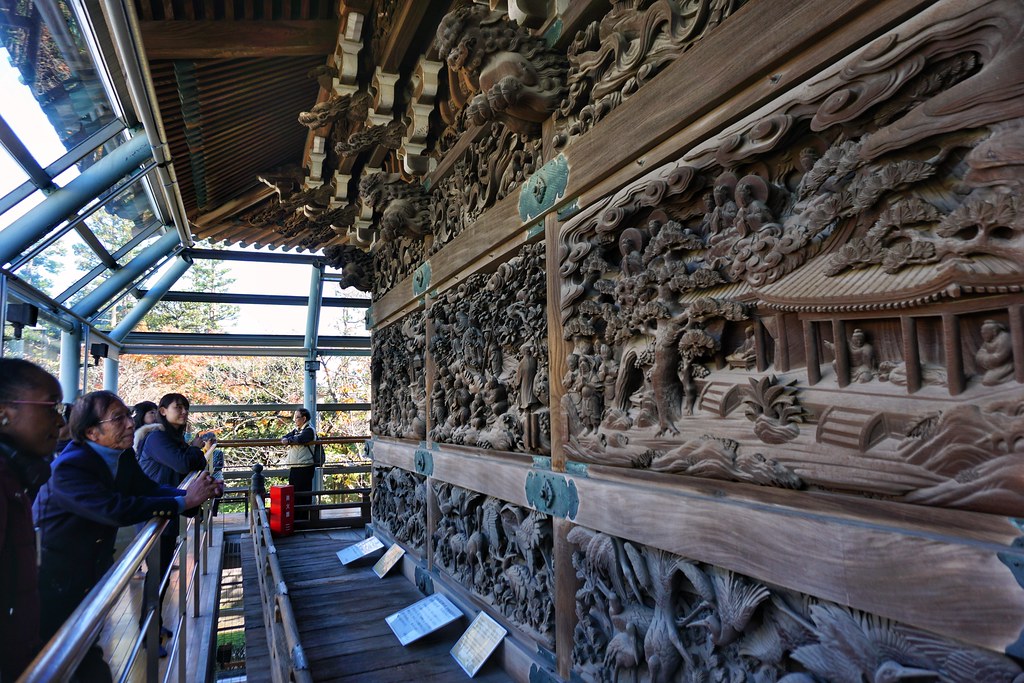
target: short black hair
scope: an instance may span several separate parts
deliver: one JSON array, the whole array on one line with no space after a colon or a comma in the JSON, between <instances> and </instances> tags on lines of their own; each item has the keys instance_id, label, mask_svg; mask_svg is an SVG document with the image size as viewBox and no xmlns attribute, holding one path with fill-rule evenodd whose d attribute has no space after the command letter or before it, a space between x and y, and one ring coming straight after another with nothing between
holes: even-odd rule
<instances>
[{"instance_id":1,"label":"short black hair","mask_svg":"<svg viewBox=\"0 0 1024 683\"><path fill-rule=\"evenodd\" d=\"M102 390L88 393L78 398L73 405L69 422L72 440L79 445L87 442L86 431L100 423L110 406L116 402L121 402L120 398L113 392Z\"/></svg>"},{"instance_id":2,"label":"short black hair","mask_svg":"<svg viewBox=\"0 0 1024 683\"><path fill-rule=\"evenodd\" d=\"M305 417L307 421L311 421L311 414L309 410L303 407L299 408L294 411Z\"/></svg>"},{"instance_id":3,"label":"short black hair","mask_svg":"<svg viewBox=\"0 0 1024 683\"><path fill-rule=\"evenodd\" d=\"M151 401L142 401L134 405L132 409L132 414L136 430L143 426L145 417L146 414L151 411L156 411L158 408L157 404Z\"/></svg>"},{"instance_id":4,"label":"short black hair","mask_svg":"<svg viewBox=\"0 0 1024 683\"><path fill-rule=\"evenodd\" d=\"M56 378L40 366L29 361L17 358L0 358L0 402L16 400L26 388L32 388L41 387L47 379L57 382Z\"/></svg>"}]
</instances>

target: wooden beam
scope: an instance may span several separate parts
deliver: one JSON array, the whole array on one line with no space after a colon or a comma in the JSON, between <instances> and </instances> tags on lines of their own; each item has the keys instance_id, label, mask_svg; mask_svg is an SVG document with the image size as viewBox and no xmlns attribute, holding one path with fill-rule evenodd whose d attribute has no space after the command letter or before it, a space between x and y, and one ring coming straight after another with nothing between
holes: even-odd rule
<instances>
[{"instance_id":1,"label":"wooden beam","mask_svg":"<svg viewBox=\"0 0 1024 683\"><path fill-rule=\"evenodd\" d=\"M426 13L430 3L422 0L407 0L399 7L390 32L380 54L376 56L376 63L383 71L396 74L416 33L420 29L423 18Z\"/></svg>"},{"instance_id":2,"label":"wooden beam","mask_svg":"<svg viewBox=\"0 0 1024 683\"><path fill-rule=\"evenodd\" d=\"M140 26L147 57L152 60L161 59L204 59L303 56L320 56L333 51L340 25L337 19L326 20L262 20L230 22L212 20L192 21L142 21Z\"/></svg>"}]
</instances>

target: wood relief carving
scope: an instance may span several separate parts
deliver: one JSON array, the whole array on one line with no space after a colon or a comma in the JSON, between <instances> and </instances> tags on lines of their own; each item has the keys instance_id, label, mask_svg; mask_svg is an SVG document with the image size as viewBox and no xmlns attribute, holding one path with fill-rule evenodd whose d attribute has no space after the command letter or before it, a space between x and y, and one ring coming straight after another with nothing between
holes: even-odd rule
<instances>
[{"instance_id":1,"label":"wood relief carving","mask_svg":"<svg viewBox=\"0 0 1024 683\"><path fill-rule=\"evenodd\" d=\"M474 222L485 210L517 189L536 169L541 159L540 139L529 140L498 123L492 123L488 134L472 145L465 155L455 163L454 171L443 179L432 191L434 199L430 209L434 238L432 250L437 251Z\"/></svg>"},{"instance_id":2,"label":"wood relief carving","mask_svg":"<svg viewBox=\"0 0 1024 683\"><path fill-rule=\"evenodd\" d=\"M313 130L318 129L326 125L343 124L345 129L360 124L366 120L372 101L372 95L361 91L353 94L337 95L330 97L327 101L317 104L308 112L300 112L298 119L301 124ZM330 84L326 89L331 90Z\"/></svg>"},{"instance_id":3,"label":"wood relief carving","mask_svg":"<svg viewBox=\"0 0 1024 683\"><path fill-rule=\"evenodd\" d=\"M475 94L466 106L466 119L475 126L492 120L503 122L513 131L534 136L540 132L540 124L553 113L565 95L565 77L568 66L564 55L547 46L545 42L508 19L505 14L477 5L455 9L444 17L436 32L436 48L452 71L464 80L464 89Z\"/></svg>"},{"instance_id":4,"label":"wood relief carving","mask_svg":"<svg viewBox=\"0 0 1024 683\"><path fill-rule=\"evenodd\" d=\"M560 239L561 316L571 348L563 381L571 458L597 463L782 486L839 489L914 502L1014 515L1024 508L1024 488L1019 470L1024 442L1019 436L1024 403L1024 332L1021 328L1024 232L1019 199L1024 174L1019 155L1024 106L1024 73L1019 69L1024 19L1013 2L999 0L967 6L952 2L933 7L868 47L614 195L588 207L564 226Z\"/></svg>"},{"instance_id":5,"label":"wood relief carving","mask_svg":"<svg viewBox=\"0 0 1024 683\"><path fill-rule=\"evenodd\" d=\"M304 190L297 190L279 183L274 186L279 192L238 217L253 228L265 228L286 237L302 237L297 246L315 251L345 232L354 223L356 216L356 206L349 204L331 206L335 188L329 184Z\"/></svg>"},{"instance_id":6,"label":"wood relief carving","mask_svg":"<svg viewBox=\"0 0 1024 683\"><path fill-rule=\"evenodd\" d=\"M388 241L402 235L419 239L430 232L430 201L429 196L420 184L403 181L400 175L377 172L364 176L359 182L359 195L364 205L374 210L377 218L375 223L381 241Z\"/></svg>"},{"instance_id":7,"label":"wood relief carving","mask_svg":"<svg viewBox=\"0 0 1024 683\"><path fill-rule=\"evenodd\" d=\"M342 277L338 280L338 284L341 289L352 287L365 292L373 291L374 277L373 256L366 251L350 245L333 245L324 248L324 254L330 267L342 271Z\"/></svg>"},{"instance_id":8,"label":"wood relief carving","mask_svg":"<svg viewBox=\"0 0 1024 683\"><path fill-rule=\"evenodd\" d=\"M569 120L555 139L556 146L564 145L572 138L585 132L661 71L668 64L717 26L743 4L745 0L637 0L633 2L613 2L607 15L578 32L567 52L570 64L567 80L567 94L559 108L559 116Z\"/></svg>"},{"instance_id":9,"label":"wood relief carving","mask_svg":"<svg viewBox=\"0 0 1024 683\"><path fill-rule=\"evenodd\" d=\"M574 673L585 681L667 682L672 681L746 681L792 683L843 683L923 681L1018 683L1024 679L1024 669L1012 658L967 646L877 616L768 585L721 568L694 562L667 552L576 526L567 537L576 548L573 560L580 586L577 592L573 658Z\"/></svg>"},{"instance_id":10,"label":"wood relief carving","mask_svg":"<svg viewBox=\"0 0 1024 683\"><path fill-rule=\"evenodd\" d=\"M431 396L431 440L505 451L522 451L544 454L550 452L550 415L548 405L548 368L546 334L546 287L543 244L525 246L516 257L498 267L496 273L472 275L462 285L439 296L432 304L428 313L434 326L429 348L436 369Z\"/></svg>"},{"instance_id":11,"label":"wood relief carving","mask_svg":"<svg viewBox=\"0 0 1024 683\"><path fill-rule=\"evenodd\" d=\"M386 327L374 330L371 369L371 380L373 392L371 412L371 432L376 435L422 440L426 438L425 353L425 334L423 314L416 312Z\"/></svg>"},{"instance_id":12,"label":"wood relief carving","mask_svg":"<svg viewBox=\"0 0 1024 683\"><path fill-rule=\"evenodd\" d=\"M416 270L425 260L425 242L420 238L413 238L405 236L400 236L394 239L376 242L373 246L372 252L373 268L375 274L373 295L373 299L377 300Z\"/></svg>"},{"instance_id":13,"label":"wood relief carving","mask_svg":"<svg viewBox=\"0 0 1024 683\"><path fill-rule=\"evenodd\" d=\"M408 545L421 552L424 550L426 537L426 492L425 477L396 467L375 467L373 469L373 488L371 504L371 512L374 525L387 533L396 540Z\"/></svg>"},{"instance_id":14,"label":"wood relief carving","mask_svg":"<svg viewBox=\"0 0 1024 683\"><path fill-rule=\"evenodd\" d=\"M442 570L486 602L494 606L512 622L551 648L554 644L554 580L552 558L552 519L541 513L443 482L431 481L441 515L434 536L434 560Z\"/></svg>"}]
</instances>

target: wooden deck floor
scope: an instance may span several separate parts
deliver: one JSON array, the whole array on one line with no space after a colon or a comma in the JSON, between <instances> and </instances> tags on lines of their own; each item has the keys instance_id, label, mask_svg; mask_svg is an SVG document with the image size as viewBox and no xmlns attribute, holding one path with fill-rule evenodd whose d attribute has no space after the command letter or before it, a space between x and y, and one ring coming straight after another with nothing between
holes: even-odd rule
<instances>
[{"instance_id":1,"label":"wooden deck floor","mask_svg":"<svg viewBox=\"0 0 1024 683\"><path fill-rule=\"evenodd\" d=\"M423 597L410 582L396 571L381 580L371 572L372 560L342 566L336 555L339 550L363 538L362 529L302 533L275 541L300 632L300 638L314 680L388 683L466 681L470 679L450 655L450 649L469 623L464 619L405 647L401 646L384 620L386 616L417 601ZM251 603L246 594L247 677L250 682L262 680L258 653L253 651L249 623L261 619L258 602ZM491 660L483 667L473 680L491 682L512 680ZM252 543L245 539L249 547L242 559L251 573ZM246 586L254 585L246 576Z\"/></svg>"}]
</instances>

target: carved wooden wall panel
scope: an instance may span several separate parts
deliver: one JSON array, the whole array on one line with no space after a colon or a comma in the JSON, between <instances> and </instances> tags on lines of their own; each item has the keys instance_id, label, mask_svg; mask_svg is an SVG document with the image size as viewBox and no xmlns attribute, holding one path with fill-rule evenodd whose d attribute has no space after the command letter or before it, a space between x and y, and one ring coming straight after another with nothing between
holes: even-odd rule
<instances>
[{"instance_id":1,"label":"carved wooden wall panel","mask_svg":"<svg viewBox=\"0 0 1024 683\"><path fill-rule=\"evenodd\" d=\"M434 562L447 574L548 647L553 647L554 605L551 597L554 593L551 518L535 511L443 482L433 482L440 515L434 535Z\"/></svg>"},{"instance_id":2,"label":"carved wooden wall panel","mask_svg":"<svg viewBox=\"0 0 1024 683\"><path fill-rule=\"evenodd\" d=\"M671 553L578 526L569 531L568 540L574 545L573 563L581 586L577 594L573 657L573 670L583 681L651 681L703 680L808 683L919 680L937 680L960 683L983 681L1012 683L1023 679L1024 669L1013 660L883 618L767 584L721 568L692 561Z\"/></svg>"},{"instance_id":3,"label":"carved wooden wall panel","mask_svg":"<svg viewBox=\"0 0 1024 683\"><path fill-rule=\"evenodd\" d=\"M432 328L429 347L435 373L432 380L430 438L436 442L462 444L487 449L547 454L550 450L550 421L548 403L548 372L544 244L524 246L519 255L498 267L494 273L472 275L460 287L447 291L432 302L429 312Z\"/></svg>"},{"instance_id":4,"label":"carved wooden wall panel","mask_svg":"<svg viewBox=\"0 0 1024 683\"><path fill-rule=\"evenodd\" d=\"M423 476L394 467L374 467L371 512L374 525L396 540L411 547L422 555L425 550L427 524L426 509L426 484Z\"/></svg>"},{"instance_id":5,"label":"carved wooden wall panel","mask_svg":"<svg viewBox=\"0 0 1024 683\"><path fill-rule=\"evenodd\" d=\"M425 473L430 509L430 572L451 579L478 604L503 614L523 639L554 650L563 680L723 681L1023 680L1021 521L1024 500L1024 220L1021 215L1024 15L1014 0L829 2L831 20L802 0L779 6L764 0L615 1L569 45L530 32L477 5L450 13L434 44L448 66L428 151L440 164L425 185L391 174L364 185L363 209L372 209L375 234L374 433L406 440L388 442L381 463ZM543 473L578 495L577 506L559 511L530 485ZM546 551L513 549L503 523L543 529ZM721 77L683 93L681 65ZM569 177L542 202L550 170L560 163ZM772 72L744 72L765 55Z\"/></svg>"},{"instance_id":6,"label":"carved wooden wall panel","mask_svg":"<svg viewBox=\"0 0 1024 683\"><path fill-rule=\"evenodd\" d=\"M425 343L426 337L422 312L414 312L395 324L374 331L372 345L371 380L373 393L371 411L371 431L375 435L424 440L426 433Z\"/></svg>"},{"instance_id":7,"label":"carved wooden wall panel","mask_svg":"<svg viewBox=\"0 0 1024 683\"><path fill-rule=\"evenodd\" d=\"M1011 515L1024 508L1024 490L1015 474L1024 443L1018 438L1024 392L1014 375L1023 364L1021 340L1013 341L1009 324L1023 300L1000 292L1019 292L1024 281L1024 228L1017 200L1024 175L1009 150L1019 142L1022 101L1005 93L1024 87L1023 73L1006 65L1019 59L1021 16L997 21L1011 6L996 1L980 7L942 4L789 94L611 197L598 211L587 212L566 225L561 236L562 321L572 345L565 384L571 458L590 462L793 488L839 489Z\"/></svg>"}]
</instances>

